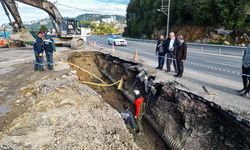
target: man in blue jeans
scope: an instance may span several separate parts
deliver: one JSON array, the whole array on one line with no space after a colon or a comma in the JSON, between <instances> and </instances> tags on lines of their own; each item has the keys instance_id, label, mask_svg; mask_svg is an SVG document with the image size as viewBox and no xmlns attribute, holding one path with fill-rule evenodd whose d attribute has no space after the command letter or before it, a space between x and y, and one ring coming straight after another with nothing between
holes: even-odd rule
<instances>
[{"instance_id":1,"label":"man in blue jeans","mask_svg":"<svg viewBox=\"0 0 250 150\"><path fill-rule=\"evenodd\" d=\"M43 34L42 32L38 32L37 37L34 42L33 45L34 52L35 56L35 60L34 69L36 71L44 71L43 57L43 53L44 49L43 42L42 37L43 39Z\"/></svg>"},{"instance_id":2,"label":"man in blue jeans","mask_svg":"<svg viewBox=\"0 0 250 150\"><path fill-rule=\"evenodd\" d=\"M44 42L43 40L44 45L44 49L46 54L46 58L48 67L49 72L50 71L54 70L54 64L53 53L56 52L54 41L51 37L51 34L48 32L45 37Z\"/></svg>"}]
</instances>

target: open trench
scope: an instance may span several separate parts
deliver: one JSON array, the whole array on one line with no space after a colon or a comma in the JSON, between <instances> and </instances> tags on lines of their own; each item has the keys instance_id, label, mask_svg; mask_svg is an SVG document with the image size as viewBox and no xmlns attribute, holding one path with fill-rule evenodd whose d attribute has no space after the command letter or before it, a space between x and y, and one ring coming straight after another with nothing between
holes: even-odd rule
<instances>
[{"instance_id":1,"label":"open trench","mask_svg":"<svg viewBox=\"0 0 250 150\"><path fill-rule=\"evenodd\" d=\"M144 119L143 122L143 126L145 131L143 135L138 135L132 130L129 131L134 135L134 140L137 144L139 146L144 150L164 150L168 149L165 144L160 137ZM101 73L101 71L96 63L97 57L96 53L74 53L70 58L70 62L71 62L93 73L99 77L107 83L111 83L111 81ZM90 87L99 93L105 101L109 104L115 109L119 111L123 110L123 104L127 103L128 104L130 103L129 102L123 94L119 91L118 91L116 87L107 87L91 86L90 84ZM84 72L78 70L77 75L80 81L89 81L98 83L100 82ZM132 104L130 108L132 112L134 112L134 108Z\"/></svg>"},{"instance_id":2,"label":"open trench","mask_svg":"<svg viewBox=\"0 0 250 150\"><path fill-rule=\"evenodd\" d=\"M93 73L104 80L108 83L112 83L119 80L123 77L124 81L122 91L118 91L115 87L107 87L89 86L98 92L106 102L119 111L121 110L124 103L131 103L131 111L134 111L133 104L133 89L139 89L146 100L147 108L146 114L144 116L143 125L145 133L141 137L131 131L138 146L145 150L151 150L155 149L159 150L164 149L201 149L208 150L213 149L232 150L236 149L246 150L250 150L250 125L249 121L232 112L223 109L214 103L210 102L199 96L184 90L178 88L178 83L173 83L169 82L163 83L154 83L155 76L147 72L141 65L115 57L97 52L75 52L69 57L69 61ZM80 81L100 82L94 78L87 74L81 71L76 69Z\"/></svg>"}]
</instances>

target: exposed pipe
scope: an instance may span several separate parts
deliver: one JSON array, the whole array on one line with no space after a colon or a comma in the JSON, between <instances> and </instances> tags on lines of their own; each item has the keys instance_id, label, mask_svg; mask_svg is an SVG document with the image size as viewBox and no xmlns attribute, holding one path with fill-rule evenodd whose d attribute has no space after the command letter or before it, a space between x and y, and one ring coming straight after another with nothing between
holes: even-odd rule
<instances>
[{"instance_id":1,"label":"exposed pipe","mask_svg":"<svg viewBox=\"0 0 250 150\"><path fill-rule=\"evenodd\" d=\"M179 142L175 140L171 137L163 134L163 131L161 131L157 124L151 119L150 119L149 115L145 114L144 113L144 117L146 120L153 128L162 139L166 145L167 144L172 150L184 150ZM121 89L121 91L123 94L131 104L135 104L134 103L135 96L134 96L127 91L123 89ZM106 77L112 82L116 81L104 70L101 70L101 71L104 75Z\"/></svg>"}]
</instances>

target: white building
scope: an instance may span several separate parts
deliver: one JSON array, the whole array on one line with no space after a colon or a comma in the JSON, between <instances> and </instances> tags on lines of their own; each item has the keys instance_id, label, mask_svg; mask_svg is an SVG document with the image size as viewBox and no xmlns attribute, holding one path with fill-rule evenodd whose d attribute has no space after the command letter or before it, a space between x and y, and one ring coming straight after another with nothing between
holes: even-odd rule
<instances>
[{"instance_id":1,"label":"white building","mask_svg":"<svg viewBox=\"0 0 250 150\"><path fill-rule=\"evenodd\" d=\"M103 22L110 24L111 23L116 23L117 22L116 17L117 16L111 16L108 18L103 18L102 21Z\"/></svg>"}]
</instances>

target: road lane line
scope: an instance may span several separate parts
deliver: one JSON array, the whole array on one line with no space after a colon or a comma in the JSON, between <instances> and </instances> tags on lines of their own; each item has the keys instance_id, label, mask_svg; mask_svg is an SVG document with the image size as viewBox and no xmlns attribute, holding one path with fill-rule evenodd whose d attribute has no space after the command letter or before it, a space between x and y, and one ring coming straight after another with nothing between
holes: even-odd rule
<instances>
[{"instance_id":1,"label":"road lane line","mask_svg":"<svg viewBox=\"0 0 250 150\"><path fill-rule=\"evenodd\" d=\"M240 68L242 66L230 65L223 63L216 62L210 61L205 61L205 62L214 64L227 66L230 67Z\"/></svg>"}]
</instances>

